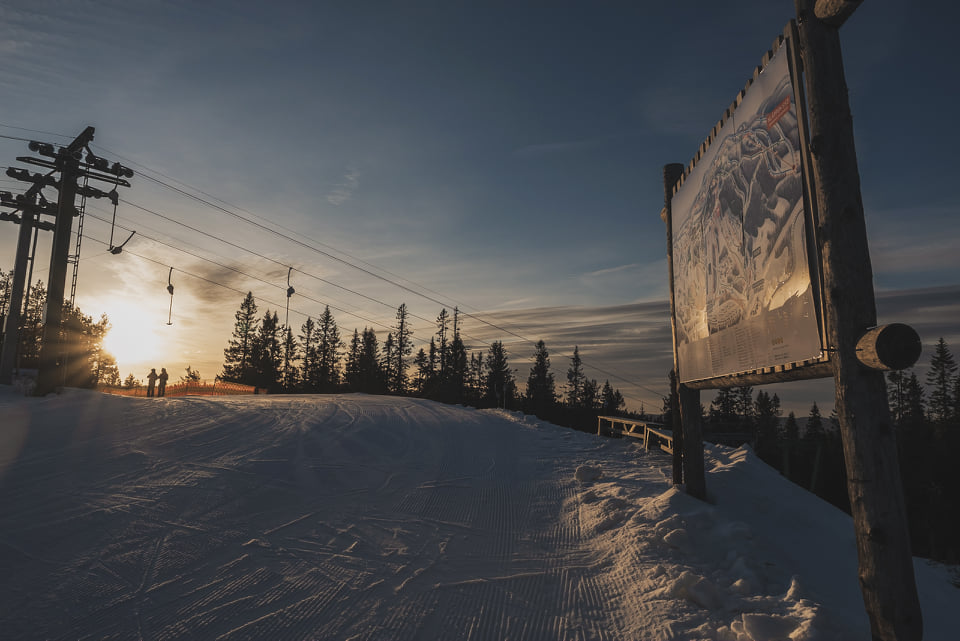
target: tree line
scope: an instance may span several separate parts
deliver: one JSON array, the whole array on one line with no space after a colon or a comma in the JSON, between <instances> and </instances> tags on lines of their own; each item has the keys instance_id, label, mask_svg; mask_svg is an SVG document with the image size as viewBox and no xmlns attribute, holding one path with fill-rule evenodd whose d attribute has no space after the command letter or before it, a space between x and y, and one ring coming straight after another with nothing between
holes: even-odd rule
<instances>
[{"instance_id":1,"label":"tree line","mask_svg":"<svg viewBox=\"0 0 960 641\"><path fill-rule=\"evenodd\" d=\"M915 555L951 563L960 563L960 515L955 507L960 492L960 476L955 471L955 462L960 453L960 377L957 364L944 339L940 338L932 355L924 384L913 370L888 372L887 376L890 411L897 439L900 468L907 508L912 546ZM733 444L749 441L760 458L787 477L849 513L843 450L836 413L824 417L815 401L802 423L792 411L784 419L778 395L746 386L719 390L708 409L701 406L705 440ZM664 422L671 426L671 396L664 398Z\"/></svg>"},{"instance_id":2,"label":"tree line","mask_svg":"<svg viewBox=\"0 0 960 641\"><path fill-rule=\"evenodd\" d=\"M63 367L64 377L60 384L73 387L94 388L100 385L120 385L120 376L115 357L103 349L103 340L111 328L107 314L102 314L98 321L84 314L79 308L64 300L61 329L61 348L58 361ZM16 363L18 369L38 369L42 340L44 312L47 300L46 286L39 280L27 291L26 304L20 319ZM3 337L12 293L13 271L0 274L0 342Z\"/></svg>"},{"instance_id":3,"label":"tree line","mask_svg":"<svg viewBox=\"0 0 960 641\"><path fill-rule=\"evenodd\" d=\"M524 390L520 390L502 341L494 341L486 349L473 350L463 341L462 316L458 309L440 311L430 342L415 353L409 311L404 303L398 307L393 325L382 338L371 328L356 329L345 339L328 305L316 320L309 316L296 334L293 328L279 323L278 312L267 309L262 316L250 291L237 309L232 335L224 351L224 363L219 379L254 386L272 393L320 393L353 392L415 396L443 402L484 408L495 407L524 411L552 421L590 431L595 430L597 414L620 414L625 408L624 396L607 381L602 385L585 375L578 347L573 351L565 388L559 391L551 369L548 349L542 340L535 345L534 361Z\"/></svg>"}]
</instances>

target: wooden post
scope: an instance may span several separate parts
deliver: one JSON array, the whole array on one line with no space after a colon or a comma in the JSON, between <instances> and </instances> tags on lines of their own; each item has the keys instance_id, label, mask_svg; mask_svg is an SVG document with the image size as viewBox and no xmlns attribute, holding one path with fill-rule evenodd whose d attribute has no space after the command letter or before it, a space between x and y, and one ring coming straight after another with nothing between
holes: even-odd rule
<instances>
[{"instance_id":1,"label":"wooden post","mask_svg":"<svg viewBox=\"0 0 960 641\"><path fill-rule=\"evenodd\" d=\"M685 167L681 164L668 164L663 169L665 200L665 206L661 216L666 224L669 286L670 292L671 326L673 339L674 371L676 377L672 382L672 397L677 399L676 405L672 406L673 422L673 483L678 484L685 482L688 494L702 500L706 498L699 392L679 382L680 372L678 363L672 236L672 210L671 203L674 186L682 175Z\"/></svg>"},{"instance_id":2,"label":"wooden post","mask_svg":"<svg viewBox=\"0 0 960 641\"><path fill-rule=\"evenodd\" d=\"M683 164L673 163L664 166L663 171L664 199L665 206L660 215L666 226L668 269L668 280L670 303L672 339L673 351L673 369L670 373L670 387L668 399L671 415L671 425L666 426L674 432L674 446L672 456L672 481L674 485L681 485L683 481L683 429L680 415L677 366L676 335L674 281L672 229L672 213L671 204L673 189L676 183L683 174L684 168Z\"/></svg>"},{"instance_id":3,"label":"wooden post","mask_svg":"<svg viewBox=\"0 0 960 641\"><path fill-rule=\"evenodd\" d=\"M919 641L922 636L922 618L916 588L896 446L882 372L863 366L857 358L857 341L876 324L875 300L851 118L843 70L838 29L814 16L814 0L795 0L810 120L810 144L819 218L817 233L824 271L824 297L827 337L836 388L836 407L839 418L859 560L859 579L874 639L886 641Z\"/></svg>"}]
</instances>

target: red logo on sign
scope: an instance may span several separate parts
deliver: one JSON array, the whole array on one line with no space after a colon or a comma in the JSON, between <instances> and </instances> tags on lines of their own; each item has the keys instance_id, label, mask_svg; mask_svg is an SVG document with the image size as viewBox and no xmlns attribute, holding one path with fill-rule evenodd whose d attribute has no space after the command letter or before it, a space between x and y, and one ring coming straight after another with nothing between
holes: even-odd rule
<instances>
[{"instance_id":1,"label":"red logo on sign","mask_svg":"<svg viewBox=\"0 0 960 641\"><path fill-rule=\"evenodd\" d=\"M775 107L766 117L766 126L769 131L779 120L784 115L790 110L790 96L788 95L784 100Z\"/></svg>"}]
</instances>

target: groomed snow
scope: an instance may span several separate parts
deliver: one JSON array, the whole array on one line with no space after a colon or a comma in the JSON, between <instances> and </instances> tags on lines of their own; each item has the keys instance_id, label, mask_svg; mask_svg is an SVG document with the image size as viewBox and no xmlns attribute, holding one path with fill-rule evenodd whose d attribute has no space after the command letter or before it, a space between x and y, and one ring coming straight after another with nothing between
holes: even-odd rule
<instances>
[{"instance_id":1,"label":"groomed snow","mask_svg":"<svg viewBox=\"0 0 960 641\"><path fill-rule=\"evenodd\" d=\"M626 440L610 440L561 428L516 414L443 405L421 400L357 395L136 399L72 390L42 399L25 399L0 386L0 636L5 639L479 639L558 639L867 640L870 636L857 581L851 518L787 481L744 449L709 448L707 466L711 504L695 501L670 485L670 457ZM949 568L916 560L927 641L957 639L955 619L960 597Z\"/></svg>"}]
</instances>

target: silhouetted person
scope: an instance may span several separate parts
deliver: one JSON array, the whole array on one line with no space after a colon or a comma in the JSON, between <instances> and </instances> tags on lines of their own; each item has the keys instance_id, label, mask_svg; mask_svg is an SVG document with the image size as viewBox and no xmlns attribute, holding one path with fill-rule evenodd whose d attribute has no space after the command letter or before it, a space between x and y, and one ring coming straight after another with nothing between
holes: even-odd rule
<instances>
[{"instance_id":1,"label":"silhouetted person","mask_svg":"<svg viewBox=\"0 0 960 641\"><path fill-rule=\"evenodd\" d=\"M155 368L151 368L150 372L147 377L148 380L147 397L154 397L154 391L158 375L156 372Z\"/></svg>"},{"instance_id":2,"label":"silhouetted person","mask_svg":"<svg viewBox=\"0 0 960 641\"><path fill-rule=\"evenodd\" d=\"M165 389L167 381L169 376L165 368L161 368L161 372L158 377L159 381L158 392L158 396L163 397L165 396Z\"/></svg>"}]
</instances>

